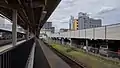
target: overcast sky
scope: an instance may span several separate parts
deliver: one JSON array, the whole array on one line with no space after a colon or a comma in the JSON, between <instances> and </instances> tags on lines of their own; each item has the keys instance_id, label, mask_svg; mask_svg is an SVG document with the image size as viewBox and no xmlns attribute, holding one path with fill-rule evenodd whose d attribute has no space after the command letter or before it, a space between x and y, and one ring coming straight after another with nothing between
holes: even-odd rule
<instances>
[{"instance_id":1,"label":"overcast sky","mask_svg":"<svg viewBox=\"0 0 120 68\"><path fill-rule=\"evenodd\" d=\"M53 26L55 26L57 30L61 28L68 28L69 26L68 27L69 20L71 15L75 17L76 19L77 17L79 12L83 12L88 13L90 17L97 18L101 18L102 20L103 25L113 24L118 23L120 23L120 0L62 0L58 7L56 9L51 16L48 21L52 21L53 22Z\"/></svg>"}]
</instances>

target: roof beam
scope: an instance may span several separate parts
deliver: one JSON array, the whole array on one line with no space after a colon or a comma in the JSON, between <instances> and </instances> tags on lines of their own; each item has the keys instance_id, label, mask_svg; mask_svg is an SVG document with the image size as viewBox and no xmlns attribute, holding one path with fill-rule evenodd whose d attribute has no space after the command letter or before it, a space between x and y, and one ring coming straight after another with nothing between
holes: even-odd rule
<instances>
[{"instance_id":1,"label":"roof beam","mask_svg":"<svg viewBox=\"0 0 120 68\"><path fill-rule=\"evenodd\" d=\"M31 9L32 8L44 7L45 5L45 3L43 2L38 1L35 1L33 2L32 3ZM29 7L29 3L25 3L26 6Z\"/></svg>"},{"instance_id":2,"label":"roof beam","mask_svg":"<svg viewBox=\"0 0 120 68\"><path fill-rule=\"evenodd\" d=\"M7 3L7 1L5 0L0 0L0 3Z\"/></svg>"},{"instance_id":3,"label":"roof beam","mask_svg":"<svg viewBox=\"0 0 120 68\"><path fill-rule=\"evenodd\" d=\"M47 11L42 11L42 16L41 14L40 22L44 19L47 13Z\"/></svg>"},{"instance_id":4,"label":"roof beam","mask_svg":"<svg viewBox=\"0 0 120 68\"><path fill-rule=\"evenodd\" d=\"M21 19L21 17L18 13L18 16L23 23L25 23L25 21L24 21L22 17Z\"/></svg>"},{"instance_id":5,"label":"roof beam","mask_svg":"<svg viewBox=\"0 0 120 68\"><path fill-rule=\"evenodd\" d=\"M47 4L47 0L45 0L45 7Z\"/></svg>"},{"instance_id":6,"label":"roof beam","mask_svg":"<svg viewBox=\"0 0 120 68\"><path fill-rule=\"evenodd\" d=\"M0 13L9 19L12 20L12 10L6 9L2 7L0 7Z\"/></svg>"},{"instance_id":7,"label":"roof beam","mask_svg":"<svg viewBox=\"0 0 120 68\"><path fill-rule=\"evenodd\" d=\"M27 14L25 10L24 2L20 0L17 0L18 2L22 7L21 12L23 12L23 16L25 16L21 18L26 19L26 21L27 21L25 25L27 26L29 23L29 27L31 24Z\"/></svg>"},{"instance_id":8,"label":"roof beam","mask_svg":"<svg viewBox=\"0 0 120 68\"><path fill-rule=\"evenodd\" d=\"M6 2L8 5L8 1L6 0L5 0L5 4Z\"/></svg>"},{"instance_id":9,"label":"roof beam","mask_svg":"<svg viewBox=\"0 0 120 68\"><path fill-rule=\"evenodd\" d=\"M11 9L16 9L18 10L22 7L20 5L16 4L6 4L0 3L0 7Z\"/></svg>"}]
</instances>

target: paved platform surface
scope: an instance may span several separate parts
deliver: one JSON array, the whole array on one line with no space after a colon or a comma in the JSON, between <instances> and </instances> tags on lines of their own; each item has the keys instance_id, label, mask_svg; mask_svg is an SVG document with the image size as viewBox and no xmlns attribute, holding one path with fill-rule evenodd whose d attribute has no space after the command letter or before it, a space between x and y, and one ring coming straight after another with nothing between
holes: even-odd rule
<instances>
[{"instance_id":1,"label":"paved platform surface","mask_svg":"<svg viewBox=\"0 0 120 68\"><path fill-rule=\"evenodd\" d=\"M39 43L41 47L46 58L47 59L50 66L50 68L72 68L70 66L59 57L51 50L50 51L50 47L49 49L40 39L39 42Z\"/></svg>"}]
</instances>

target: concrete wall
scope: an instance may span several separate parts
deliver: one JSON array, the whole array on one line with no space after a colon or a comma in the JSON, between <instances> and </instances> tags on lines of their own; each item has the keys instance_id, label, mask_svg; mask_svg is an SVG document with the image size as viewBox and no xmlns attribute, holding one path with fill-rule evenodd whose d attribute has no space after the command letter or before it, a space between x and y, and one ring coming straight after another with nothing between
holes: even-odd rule
<instances>
[{"instance_id":1,"label":"concrete wall","mask_svg":"<svg viewBox=\"0 0 120 68\"><path fill-rule=\"evenodd\" d=\"M72 37L71 36L71 32L69 30L68 32L68 38Z\"/></svg>"},{"instance_id":2,"label":"concrete wall","mask_svg":"<svg viewBox=\"0 0 120 68\"><path fill-rule=\"evenodd\" d=\"M105 27L98 27L100 28L95 28L95 36L94 34L95 37L93 38L98 39L105 39L105 33L106 35L105 31Z\"/></svg>"},{"instance_id":3,"label":"concrete wall","mask_svg":"<svg viewBox=\"0 0 120 68\"><path fill-rule=\"evenodd\" d=\"M106 38L109 39L117 39L115 40L120 39L120 25L113 25L115 26L110 26L106 27L106 33L107 31L106 36Z\"/></svg>"},{"instance_id":4,"label":"concrete wall","mask_svg":"<svg viewBox=\"0 0 120 68\"><path fill-rule=\"evenodd\" d=\"M106 26L95 28L86 29L74 31L70 31L63 33L62 32L62 36L60 35L58 35L58 37L71 38L81 38L94 39L107 39L116 40L120 40L120 24L115 24L117 25L112 25ZM51 36L55 36L57 35L53 35Z\"/></svg>"},{"instance_id":5,"label":"concrete wall","mask_svg":"<svg viewBox=\"0 0 120 68\"><path fill-rule=\"evenodd\" d=\"M75 36L75 31L71 31L71 38L74 38Z\"/></svg>"},{"instance_id":6,"label":"concrete wall","mask_svg":"<svg viewBox=\"0 0 120 68\"><path fill-rule=\"evenodd\" d=\"M88 38L93 39L94 37L94 29L92 28L90 29L86 29L86 38Z\"/></svg>"},{"instance_id":7,"label":"concrete wall","mask_svg":"<svg viewBox=\"0 0 120 68\"><path fill-rule=\"evenodd\" d=\"M74 30L74 34L75 38L79 38L80 32L79 34L79 30L75 31Z\"/></svg>"},{"instance_id":8,"label":"concrete wall","mask_svg":"<svg viewBox=\"0 0 120 68\"><path fill-rule=\"evenodd\" d=\"M80 30L79 33L80 31L80 36L78 37L82 38L85 38L85 30Z\"/></svg>"}]
</instances>

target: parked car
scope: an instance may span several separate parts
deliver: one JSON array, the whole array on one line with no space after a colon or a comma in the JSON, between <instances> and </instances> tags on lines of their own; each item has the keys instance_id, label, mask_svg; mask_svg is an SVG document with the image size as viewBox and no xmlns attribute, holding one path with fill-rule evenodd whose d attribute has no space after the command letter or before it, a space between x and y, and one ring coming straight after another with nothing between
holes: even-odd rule
<instances>
[{"instance_id":1,"label":"parked car","mask_svg":"<svg viewBox=\"0 0 120 68\"><path fill-rule=\"evenodd\" d=\"M119 47L117 54L118 52L118 57L120 60L120 49Z\"/></svg>"},{"instance_id":2,"label":"parked car","mask_svg":"<svg viewBox=\"0 0 120 68\"><path fill-rule=\"evenodd\" d=\"M108 53L108 49L104 48L100 48L99 50L99 54L103 56L108 57L109 56Z\"/></svg>"},{"instance_id":3,"label":"parked car","mask_svg":"<svg viewBox=\"0 0 120 68\"><path fill-rule=\"evenodd\" d=\"M85 46L84 45L83 50L86 50L88 48Z\"/></svg>"},{"instance_id":4,"label":"parked car","mask_svg":"<svg viewBox=\"0 0 120 68\"><path fill-rule=\"evenodd\" d=\"M99 53L100 55L108 57L117 58L118 58L118 56L117 52L113 51L110 50L107 45L102 45L101 47L100 45Z\"/></svg>"},{"instance_id":5,"label":"parked car","mask_svg":"<svg viewBox=\"0 0 120 68\"><path fill-rule=\"evenodd\" d=\"M108 56L108 46L106 45L101 45L99 50L99 54L103 56Z\"/></svg>"},{"instance_id":6,"label":"parked car","mask_svg":"<svg viewBox=\"0 0 120 68\"><path fill-rule=\"evenodd\" d=\"M99 49L94 47L92 47L91 50L92 52L97 54L98 52L99 54Z\"/></svg>"},{"instance_id":7,"label":"parked car","mask_svg":"<svg viewBox=\"0 0 120 68\"><path fill-rule=\"evenodd\" d=\"M98 53L99 51L99 49L94 47L89 46L88 49L88 51L94 53Z\"/></svg>"}]
</instances>

